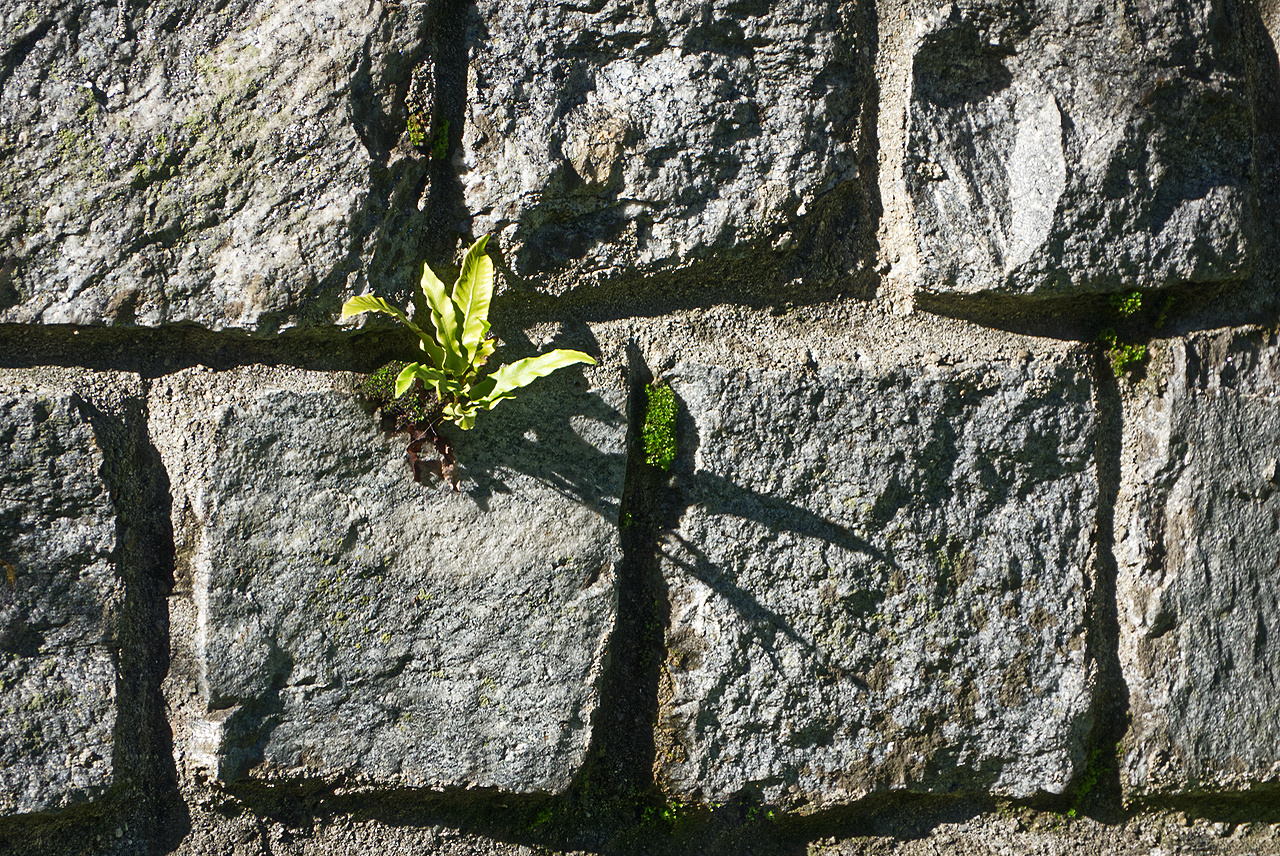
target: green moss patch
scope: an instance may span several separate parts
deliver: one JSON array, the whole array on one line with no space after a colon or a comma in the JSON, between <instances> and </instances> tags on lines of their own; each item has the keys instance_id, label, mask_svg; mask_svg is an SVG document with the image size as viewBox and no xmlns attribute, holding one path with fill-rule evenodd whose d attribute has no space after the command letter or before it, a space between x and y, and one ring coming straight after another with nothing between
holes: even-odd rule
<instances>
[{"instance_id":1,"label":"green moss patch","mask_svg":"<svg viewBox=\"0 0 1280 856\"><path fill-rule=\"evenodd\" d=\"M440 406L433 392L424 388L420 380L400 397L395 395L396 379L408 363L401 361L392 361L367 377L360 385L360 394L376 409L380 409L384 417L395 420L397 430L405 430L411 425L428 425L440 419Z\"/></svg>"},{"instance_id":2,"label":"green moss patch","mask_svg":"<svg viewBox=\"0 0 1280 856\"><path fill-rule=\"evenodd\" d=\"M674 392L666 385L648 384L646 388L647 402L645 418L642 433L646 463L668 471L677 455L676 420L678 409Z\"/></svg>"}]
</instances>

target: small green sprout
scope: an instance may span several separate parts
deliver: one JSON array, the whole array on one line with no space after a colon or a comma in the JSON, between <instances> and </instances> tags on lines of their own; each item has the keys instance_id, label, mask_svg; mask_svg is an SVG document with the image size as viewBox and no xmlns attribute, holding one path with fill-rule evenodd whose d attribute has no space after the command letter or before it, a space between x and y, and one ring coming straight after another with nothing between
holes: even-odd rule
<instances>
[{"instance_id":1,"label":"small green sprout","mask_svg":"<svg viewBox=\"0 0 1280 856\"><path fill-rule=\"evenodd\" d=\"M646 385L647 405L642 434L646 463L659 467L664 470L669 470L676 457L676 426L677 406L674 393L668 386L655 384Z\"/></svg>"},{"instance_id":2,"label":"small green sprout","mask_svg":"<svg viewBox=\"0 0 1280 856\"><path fill-rule=\"evenodd\" d=\"M410 320L405 313L381 298L366 294L351 298L342 307L342 319L371 311L393 316L415 333L428 360L407 364L397 375L394 391L397 397L404 395L419 380L434 393L441 406L442 416L465 430L473 427L478 411L491 409L537 378L576 363L596 364L595 359L580 351L560 349L505 365L482 377L479 373L495 350L488 319L493 288L493 263L484 253L488 235L477 240L466 253L457 282L448 289L425 264L420 286L430 310L431 328L427 331Z\"/></svg>"},{"instance_id":3,"label":"small green sprout","mask_svg":"<svg viewBox=\"0 0 1280 856\"><path fill-rule=\"evenodd\" d=\"M1140 311L1142 303L1142 294L1136 290L1130 293L1124 293L1112 294L1109 299L1111 307L1122 317L1129 317Z\"/></svg>"},{"instance_id":4,"label":"small green sprout","mask_svg":"<svg viewBox=\"0 0 1280 856\"><path fill-rule=\"evenodd\" d=\"M1098 342L1106 349L1115 377L1119 378L1146 359L1148 353L1146 345L1139 344L1131 345L1120 342L1116 331L1111 328L1106 328L1100 333Z\"/></svg>"},{"instance_id":5,"label":"small green sprout","mask_svg":"<svg viewBox=\"0 0 1280 856\"><path fill-rule=\"evenodd\" d=\"M408 131L411 145L415 147L421 147L425 144L427 136L427 128L422 118L419 114L414 113L409 115L407 122L406 129Z\"/></svg>"}]
</instances>

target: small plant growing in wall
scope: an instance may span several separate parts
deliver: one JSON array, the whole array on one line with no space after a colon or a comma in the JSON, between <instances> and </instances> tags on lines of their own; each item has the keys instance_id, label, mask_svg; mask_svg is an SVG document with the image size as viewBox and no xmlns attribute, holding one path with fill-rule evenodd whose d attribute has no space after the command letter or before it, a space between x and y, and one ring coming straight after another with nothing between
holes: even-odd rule
<instances>
[{"instance_id":1,"label":"small plant growing in wall","mask_svg":"<svg viewBox=\"0 0 1280 856\"><path fill-rule=\"evenodd\" d=\"M459 277L452 287L447 287L425 263L420 287L430 312L430 327L425 329L387 301L369 294L353 297L342 306L343 320L365 312L377 312L395 317L418 337L424 361L387 365L366 382L366 395L381 405L384 416L396 416L397 426L408 430L411 437L409 456L417 479L417 454L429 439L443 457L442 474L452 483L454 459L450 443L435 430L442 421L451 421L464 431L473 427L478 412L491 409L536 379L563 367L579 363L596 364L591 356L576 350L559 349L504 365L487 374L481 373L495 349L488 318L493 290L493 264L485 253L487 235L474 242L465 255ZM396 377L388 390L387 384L393 371Z\"/></svg>"},{"instance_id":2,"label":"small plant growing in wall","mask_svg":"<svg viewBox=\"0 0 1280 856\"><path fill-rule=\"evenodd\" d=\"M415 147L421 147L425 145L427 138L427 124L419 113L411 113L408 117L406 125L406 129L409 135L410 143Z\"/></svg>"},{"instance_id":3,"label":"small plant growing in wall","mask_svg":"<svg viewBox=\"0 0 1280 856\"><path fill-rule=\"evenodd\" d=\"M1124 342L1114 327L1107 327L1099 332L1098 341L1103 348L1109 360L1114 377L1119 378L1140 366L1149 354L1146 344L1132 344ZM1121 322L1137 314L1142 308L1142 292L1134 291L1127 293L1112 294L1108 300L1114 317ZM1159 322L1163 323L1163 315Z\"/></svg>"},{"instance_id":4,"label":"small plant growing in wall","mask_svg":"<svg viewBox=\"0 0 1280 856\"><path fill-rule=\"evenodd\" d=\"M1099 334L1099 341L1105 349L1110 362L1113 373L1116 378L1120 378L1127 372L1140 365L1147 358L1147 346L1142 344L1126 344L1120 341L1115 330L1111 328L1106 328Z\"/></svg>"}]
</instances>

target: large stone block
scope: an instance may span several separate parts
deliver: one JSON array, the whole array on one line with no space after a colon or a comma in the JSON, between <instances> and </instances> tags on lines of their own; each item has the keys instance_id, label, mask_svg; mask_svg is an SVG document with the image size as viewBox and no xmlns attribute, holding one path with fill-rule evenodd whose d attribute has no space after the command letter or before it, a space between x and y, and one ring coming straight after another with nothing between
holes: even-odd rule
<instances>
[{"instance_id":1,"label":"large stone block","mask_svg":"<svg viewBox=\"0 0 1280 856\"><path fill-rule=\"evenodd\" d=\"M1116 523L1121 659L1129 692L1132 725L1123 747L1122 775L1128 791L1138 794L1233 790L1280 783L1280 539L1280 345L1275 334L1230 331L1160 344L1150 372L1152 379L1137 388L1126 403L1123 479L1117 504Z\"/></svg>"},{"instance_id":2,"label":"large stone block","mask_svg":"<svg viewBox=\"0 0 1280 856\"><path fill-rule=\"evenodd\" d=\"M1090 371L1085 354L1073 350L1007 361L977 361L973 368L907 367L877 372L844 365L815 373L739 371L693 366L678 367L671 382L689 415L681 440L687 460L678 476L688 507L663 549L671 612L659 753L662 780L679 793L718 801L746 788L789 807L816 809L885 789L986 791L1012 797L1062 792L1078 768L1091 722L1093 665L1085 656L1097 497Z\"/></svg>"},{"instance_id":3,"label":"large stone block","mask_svg":"<svg viewBox=\"0 0 1280 856\"><path fill-rule=\"evenodd\" d=\"M146 4L23 3L6 5L0 30L0 243L0 322L156 324L179 321L268 332L301 323L331 322L342 299L365 288L367 270L384 290L406 290L421 259L419 198L428 157L397 143L405 128L404 94L415 64L425 56L426 4L386 5L334 0L236 0L219 4L170 0Z\"/></svg>"},{"instance_id":4,"label":"large stone block","mask_svg":"<svg viewBox=\"0 0 1280 856\"><path fill-rule=\"evenodd\" d=\"M1050 296L1241 279L1250 272L1254 224L1253 151L1257 126L1250 94L1253 86L1252 34L1262 30L1254 12L1234 0L1200 0L1095 6L1056 2L1030 7L979 0L945 5L919 23L912 59L912 86L905 176L919 239L921 289L936 293Z\"/></svg>"},{"instance_id":5,"label":"large stone block","mask_svg":"<svg viewBox=\"0 0 1280 856\"><path fill-rule=\"evenodd\" d=\"M94 431L74 396L11 389L0 391L0 815L52 810L93 797L113 784L116 716L116 617L122 601L122 584L115 561L117 516L102 474L104 460Z\"/></svg>"},{"instance_id":6,"label":"large stone block","mask_svg":"<svg viewBox=\"0 0 1280 856\"><path fill-rule=\"evenodd\" d=\"M721 259L796 246L825 217L840 220L841 227L823 235L824 252L856 238L857 202L841 194L856 185L861 114L872 87L869 53L859 47L875 37L864 2L793 0L775 4L712 0L661 0L649 5L614 1L578 5L540 0L481 0L473 35L465 150L464 196L477 233L498 233L505 257L516 274L543 287L562 289L635 271L665 270L715 254Z\"/></svg>"},{"instance_id":7,"label":"large stone block","mask_svg":"<svg viewBox=\"0 0 1280 856\"><path fill-rule=\"evenodd\" d=\"M378 786L493 786L512 791L556 791L565 787L585 756L597 699L596 683L615 610L616 517L623 477L625 421L615 408L621 396L584 391L565 371L480 418L477 427L456 440L464 477L460 490L413 482L400 441L387 440L348 390L333 390L323 376L242 371L225 377L195 371L158 384L152 396L153 431L175 489L175 530L188 559L197 614L194 641L202 715L192 726L192 757L224 778L347 775Z\"/></svg>"}]
</instances>

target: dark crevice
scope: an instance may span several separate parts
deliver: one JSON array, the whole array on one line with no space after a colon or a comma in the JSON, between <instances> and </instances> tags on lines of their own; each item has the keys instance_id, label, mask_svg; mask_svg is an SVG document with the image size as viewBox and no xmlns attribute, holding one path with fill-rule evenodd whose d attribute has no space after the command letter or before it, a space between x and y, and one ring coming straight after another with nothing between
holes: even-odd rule
<instances>
[{"instance_id":1,"label":"dark crevice","mask_svg":"<svg viewBox=\"0 0 1280 856\"><path fill-rule=\"evenodd\" d=\"M116 732L117 773L135 798L129 801L129 828L138 841L147 843L151 852L164 853L174 849L190 828L190 820L179 794L173 742L162 685L169 668L170 634L168 598L174 584L175 554L169 479L159 454L148 438L148 416L144 397L125 402L122 417L108 429L105 414L91 411L88 415L100 435L114 427L118 440L104 444L104 475L118 510L120 524L117 539L118 560L126 582L124 616L121 626L117 702L119 713Z\"/></svg>"},{"instance_id":2,"label":"dark crevice","mask_svg":"<svg viewBox=\"0 0 1280 856\"><path fill-rule=\"evenodd\" d=\"M1109 357L1101 346L1093 359L1097 430L1095 450L1097 487L1099 492L1095 528L1095 554L1092 576L1090 625L1086 642L1086 660L1095 663L1097 678L1093 708L1093 724L1085 742L1085 757L1078 767L1071 792L1071 810L1108 824L1121 821L1124 815L1119 748L1128 726L1129 694L1119 657L1120 632L1117 598L1118 567L1114 549L1114 519L1121 478L1123 403L1119 383Z\"/></svg>"},{"instance_id":3,"label":"dark crevice","mask_svg":"<svg viewBox=\"0 0 1280 856\"><path fill-rule=\"evenodd\" d=\"M422 158L406 157L397 150L404 126L404 96L417 67L429 59L436 8L434 3L414 7L398 7L386 13L385 27L413 27L410 48L389 61L381 79L373 76L372 42L367 39L352 75L350 105L353 127L370 156L371 177L376 190L364 196L356 221L364 222L365 243L353 245L347 257L314 290L320 299L308 314L309 319L332 318L338 309L337 296L345 291L347 277L356 274L359 292L374 284L378 293L401 304L413 291L425 248L419 244L426 231L424 215L416 205L428 181L429 168ZM360 256L363 252L370 258L366 269L361 271ZM388 110L383 107L386 92L394 93Z\"/></svg>"},{"instance_id":4,"label":"dark crevice","mask_svg":"<svg viewBox=\"0 0 1280 856\"><path fill-rule=\"evenodd\" d=\"M586 761L569 792L568 800L576 811L566 812L568 818L603 809L610 822L604 829L587 835L587 840L579 840L580 834L571 827L564 829L562 847L603 846L613 833L608 827L625 828L638 824L643 808L661 802L654 785L655 736L658 714L659 677L663 662L669 615L666 586L659 566L657 544L667 526L661 515L667 493L667 472L646 463L641 431L647 408L646 385L654 380L639 348L633 342L628 348L628 409L627 464L619 515L622 558L617 581L617 613L600 682L600 699Z\"/></svg>"},{"instance_id":5,"label":"dark crevice","mask_svg":"<svg viewBox=\"0 0 1280 856\"><path fill-rule=\"evenodd\" d=\"M834 278L812 281L805 279L787 280L786 271L799 270L790 255L754 247L699 260L677 270L639 273L591 285L583 285L559 295L539 291L519 278L493 246L490 253L506 284L492 306L496 326L505 323L539 323L571 316L584 322L605 322L633 318L656 318L676 312L720 306L738 306L759 310L827 305L834 301L868 299L878 288L878 276L872 271L833 274Z\"/></svg>"},{"instance_id":6,"label":"dark crevice","mask_svg":"<svg viewBox=\"0 0 1280 856\"><path fill-rule=\"evenodd\" d=\"M1093 341L1102 329L1116 325L1110 294L1038 298L1025 296L920 294L915 299L915 306L922 311L1012 333L1069 341ZM1180 336L1196 331L1251 324L1266 325L1273 323L1278 315L1276 303L1261 294L1270 285L1257 280L1245 283L1185 284L1162 289L1142 291L1142 311L1128 322L1131 339L1147 341L1152 338Z\"/></svg>"},{"instance_id":7,"label":"dark crevice","mask_svg":"<svg viewBox=\"0 0 1280 856\"><path fill-rule=\"evenodd\" d=\"M194 325L174 325L161 328L0 324L0 368L78 367L92 370L133 372L150 379L197 366L223 370L252 365L287 366L316 371L347 371L370 373L391 360L415 351L416 338L406 331L387 327L351 334L332 328L287 332L271 338L253 337L241 331L214 332Z\"/></svg>"},{"instance_id":8,"label":"dark crevice","mask_svg":"<svg viewBox=\"0 0 1280 856\"><path fill-rule=\"evenodd\" d=\"M454 154L460 151L466 113L468 58L468 28L473 8L462 0L443 0L437 11L433 26L432 65L435 86L432 133L447 130L447 145L443 157L432 157L429 163L427 193L423 209L424 229L421 246L423 257L437 263L452 263L461 237L470 243L470 228L461 179L454 164Z\"/></svg>"}]
</instances>

